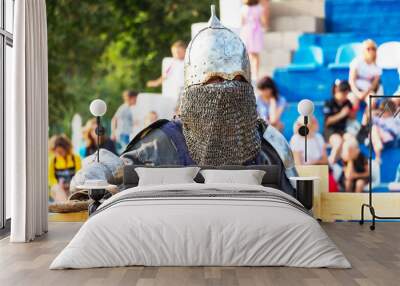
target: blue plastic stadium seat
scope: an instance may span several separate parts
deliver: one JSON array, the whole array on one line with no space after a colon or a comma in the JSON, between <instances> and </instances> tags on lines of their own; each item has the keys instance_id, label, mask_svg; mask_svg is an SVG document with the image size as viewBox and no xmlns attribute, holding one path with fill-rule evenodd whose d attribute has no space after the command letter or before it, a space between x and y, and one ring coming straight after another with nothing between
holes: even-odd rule
<instances>
[{"instance_id":1,"label":"blue plastic stadium seat","mask_svg":"<svg viewBox=\"0 0 400 286\"><path fill-rule=\"evenodd\" d=\"M284 128L282 132L285 137L288 141L290 140L293 134L293 126L299 115L298 111L297 110L297 103L288 103L288 104L281 117L281 120L284 126Z\"/></svg>"},{"instance_id":2,"label":"blue plastic stadium seat","mask_svg":"<svg viewBox=\"0 0 400 286\"><path fill-rule=\"evenodd\" d=\"M313 70L323 65L324 61L323 52L321 48L317 46L311 45L312 46L307 46L299 48L294 55L293 62L286 68L290 71L294 71Z\"/></svg>"},{"instance_id":3,"label":"blue plastic stadium seat","mask_svg":"<svg viewBox=\"0 0 400 286\"><path fill-rule=\"evenodd\" d=\"M383 72L381 79L381 82L383 86L385 95L391 95L395 94L399 87L399 74L397 70L393 69L384 69Z\"/></svg>"},{"instance_id":4,"label":"blue plastic stadium seat","mask_svg":"<svg viewBox=\"0 0 400 286\"><path fill-rule=\"evenodd\" d=\"M362 43L348 43L350 44L345 44L340 46L337 51L335 59L335 62L328 65L329 69L348 69L351 62L361 51L362 47Z\"/></svg>"},{"instance_id":5,"label":"blue plastic stadium seat","mask_svg":"<svg viewBox=\"0 0 400 286\"><path fill-rule=\"evenodd\" d=\"M399 166L400 162L400 151L398 147L397 148L393 147L395 148L385 149L383 150L382 155L381 176L381 181L382 183L386 183L393 182L395 178L398 166ZM383 169L384 171L383 173L382 171Z\"/></svg>"},{"instance_id":6,"label":"blue plastic stadium seat","mask_svg":"<svg viewBox=\"0 0 400 286\"><path fill-rule=\"evenodd\" d=\"M325 0L325 25L326 31L331 33L346 32L369 33L379 33L383 31L394 31L398 30L400 14L400 1L396 0Z\"/></svg>"},{"instance_id":7,"label":"blue plastic stadium seat","mask_svg":"<svg viewBox=\"0 0 400 286\"><path fill-rule=\"evenodd\" d=\"M326 68L322 66L315 69L307 70L297 69L290 70L287 68L281 68L275 69L273 77L281 95L282 95L286 98L288 102L297 102L305 98L307 98L315 102L323 101L331 97L331 91L330 93L332 82L330 71Z\"/></svg>"}]
</instances>

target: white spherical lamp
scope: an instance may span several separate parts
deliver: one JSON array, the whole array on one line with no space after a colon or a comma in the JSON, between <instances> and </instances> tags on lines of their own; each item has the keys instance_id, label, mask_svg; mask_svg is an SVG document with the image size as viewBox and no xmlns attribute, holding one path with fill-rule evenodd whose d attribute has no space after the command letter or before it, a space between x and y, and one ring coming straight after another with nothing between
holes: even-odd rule
<instances>
[{"instance_id":1,"label":"white spherical lamp","mask_svg":"<svg viewBox=\"0 0 400 286\"><path fill-rule=\"evenodd\" d=\"M99 99L96 99L92 101L90 105L90 111L92 115L96 117L100 117L104 115L105 114L107 110L107 106L105 102L103 100Z\"/></svg>"},{"instance_id":2,"label":"white spherical lamp","mask_svg":"<svg viewBox=\"0 0 400 286\"><path fill-rule=\"evenodd\" d=\"M95 132L97 136L97 162L100 162L100 136L104 136L105 130L103 126L102 128L101 121L101 116L102 116L106 113L107 109L107 105L106 104L103 100L99 99L94 99L91 103L89 108L92 115L96 117L96 122L97 126L95 130Z\"/></svg>"},{"instance_id":3,"label":"white spherical lamp","mask_svg":"<svg viewBox=\"0 0 400 286\"><path fill-rule=\"evenodd\" d=\"M307 99L304 99L300 101L298 105L298 112L303 116L310 116L313 114L314 110L314 105L312 101Z\"/></svg>"}]
</instances>

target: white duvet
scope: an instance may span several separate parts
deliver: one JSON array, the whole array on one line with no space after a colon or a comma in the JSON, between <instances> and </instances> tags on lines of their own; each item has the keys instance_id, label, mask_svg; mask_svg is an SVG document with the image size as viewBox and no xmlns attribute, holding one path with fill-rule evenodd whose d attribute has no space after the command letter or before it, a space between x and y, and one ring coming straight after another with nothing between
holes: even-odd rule
<instances>
[{"instance_id":1,"label":"white duvet","mask_svg":"<svg viewBox=\"0 0 400 286\"><path fill-rule=\"evenodd\" d=\"M182 184L176 185L137 187L122 192L112 197L100 206L99 211L86 222L68 245L51 264L50 269L106 267L126 266L131 265L160 266L278 266L350 268L350 264L320 226L317 221L296 205L300 204L291 197L278 190L260 186L221 184ZM263 191L273 199L241 196L213 197L180 196L155 198L124 199L142 192L164 192L176 190L207 193L208 189L219 192L228 191Z\"/></svg>"}]
</instances>

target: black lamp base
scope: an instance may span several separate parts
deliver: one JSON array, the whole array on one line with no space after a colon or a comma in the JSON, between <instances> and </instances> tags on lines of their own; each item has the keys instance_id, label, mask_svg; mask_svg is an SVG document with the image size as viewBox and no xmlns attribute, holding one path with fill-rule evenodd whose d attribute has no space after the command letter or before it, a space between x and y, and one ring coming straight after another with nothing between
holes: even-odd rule
<instances>
[{"instance_id":1,"label":"black lamp base","mask_svg":"<svg viewBox=\"0 0 400 286\"><path fill-rule=\"evenodd\" d=\"M303 204L306 209L311 210L313 206L313 195L314 181L312 180L297 180L296 183L296 196L297 200Z\"/></svg>"},{"instance_id":2,"label":"black lamp base","mask_svg":"<svg viewBox=\"0 0 400 286\"><path fill-rule=\"evenodd\" d=\"M94 201L89 205L88 210L89 216L94 213L101 204L100 199L101 201L107 192L105 189L90 189L88 195L89 193L89 197Z\"/></svg>"}]
</instances>

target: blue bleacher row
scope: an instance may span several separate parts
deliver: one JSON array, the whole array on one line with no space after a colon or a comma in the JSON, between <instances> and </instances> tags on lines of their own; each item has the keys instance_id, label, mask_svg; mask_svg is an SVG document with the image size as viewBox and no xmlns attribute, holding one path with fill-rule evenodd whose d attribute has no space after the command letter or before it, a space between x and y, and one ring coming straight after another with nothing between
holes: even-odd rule
<instances>
[{"instance_id":1,"label":"blue bleacher row","mask_svg":"<svg viewBox=\"0 0 400 286\"><path fill-rule=\"evenodd\" d=\"M400 0L325 0L325 30L330 33L351 32L377 34L388 31L391 32L397 31L399 26L400 12Z\"/></svg>"},{"instance_id":2,"label":"blue bleacher row","mask_svg":"<svg viewBox=\"0 0 400 286\"><path fill-rule=\"evenodd\" d=\"M356 38L349 38L347 42L338 41L342 44L333 44L336 48L335 55L331 61L327 61L323 47L317 45L321 41L316 41L310 45L308 44L312 41L307 41L307 44L300 44L299 48L294 54L292 63L287 67L275 69L273 76L281 94L290 102L296 102L304 98L308 98L314 101L322 101L330 98L332 83L337 79L348 79L349 71L349 64L356 55L355 50L360 49L360 42L368 37ZM398 90L399 84L399 74L397 69L383 69L383 73L381 81L386 95L394 94ZM314 38L322 38L330 35L313 35ZM400 40L400 35L396 38L389 38L392 40ZM304 34L301 38L310 36Z\"/></svg>"}]
</instances>

